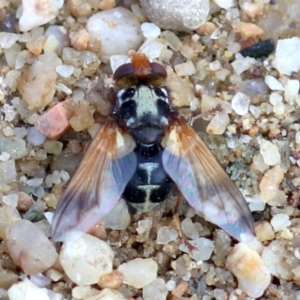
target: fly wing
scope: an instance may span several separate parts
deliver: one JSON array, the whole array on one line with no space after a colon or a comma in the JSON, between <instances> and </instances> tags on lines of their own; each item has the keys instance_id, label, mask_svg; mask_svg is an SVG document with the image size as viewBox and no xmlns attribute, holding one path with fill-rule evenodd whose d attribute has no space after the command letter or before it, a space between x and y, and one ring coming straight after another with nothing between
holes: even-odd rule
<instances>
[{"instance_id":1,"label":"fly wing","mask_svg":"<svg viewBox=\"0 0 300 300\"><path fill-rule=\"evenodd\" d=\"M207 220L217 225L239 241L249 241L254 236L253 219L248 206L243 196L237 187L218 163L210 151L195 131L182 120L175 120L166 131L164 140L162 144L165 149L162 156L163 165L166 171L176 184L190 205L202 212Z\"/></svg>"},{"instance_id":2,"label":"fly wing","mask_svg":"<svg viewBox=\"0 0 300 300\"><path fill-rule=\"evenodd\" d=\"M125 133L113 122L108 122L99 132L91 144L77 171L64 192L62 197L57 205L52 224L52 236L54 241L64 241L73 239L81 232L86 232L102 217L114 208L121 196L124 190L126 185L132 177L137 165L136 155L133 151L135 144L131 136Z\"/></svg>"}]
</instances>

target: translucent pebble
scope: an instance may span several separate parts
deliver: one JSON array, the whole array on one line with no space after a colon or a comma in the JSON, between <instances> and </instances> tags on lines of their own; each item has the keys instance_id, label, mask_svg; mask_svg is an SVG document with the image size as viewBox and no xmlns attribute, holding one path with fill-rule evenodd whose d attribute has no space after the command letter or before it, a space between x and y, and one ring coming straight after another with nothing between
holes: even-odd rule
<instances>
[{"instance_id":1,"label":"translucent pebble","mask_svg":"<svg viewBox=\"0 0 300 300\"><path fill-rule=\"evenodd\" d=\"M168 227L169 226L163 226L161 227L160 227L157 234L157 238L156 240L157 244L166 244L177 239L178 235L178 231L176 229Z\"/></svg>"},{"instance_id":2,"label":"translucent pebble","mask_svg":"<svg viewBox=\"0 0 300 300\"><path fill-rule=\"evenodd\" d=\"M55 262L58 256L56 250L52 244L48 239L44 233L28 220L23 219L13 223L7 228L6 233L6 237L5 241L10 254L16 265L17 265L22 269L25 274L35 274L40 273L46 270L52 266Z\"/></svg>"},{"instance_id":3,"label":"translucent pebble","mask_svg":"<svg viewBox=\"0 0 300 300\"><path fill-rule=\"evenodd\" d=\"M297 131L295 135L295 142L298 144L300 144L300 131Z\"/></svg>"},{"instance_id":4,"label":"translucent pebble","mask_svg":"<svg viewBox=\"0 0 300 300\"><path fill-rule=\"evenodd\" d=\"M57 156L60 154L61 154L63 146L63 143L62 143L58 141L46 141L43 146L46 152L52 154L53 154Z\"/></svg>"},{"instance_id":5,"label":"translucent pebble","mask_svg":"<svg viewBox=\"0 0 300 300\"><path fill-rule=\"evenodd\" d=\"M289 220L289 216L287 214L281 213L279 214L275 214L277 215L273 216L271 220L271 224L275 232L277 232L286 228L291 225L291 221Z\"/></svg>"},{"instance_id":6,"label":"translucent pebble","mask_svg":"<svg viewBox=\"0 0 300 300\"><path fill-rule=\"evenodd\" d=\"M261 258L256 251L252 250L242 243L238 243L232 250L228 257L227 256L226 267L238 278L239 287L242 291L246 292L249 297L258 298L263 295L264 292L270 283L271 279L270 273L268 269Z\"/></svg>"},{"instance_id":7,"label":"translucent pebble","mask_svg":"<svg viewBox=\"0 0 300 300\"><path fill-rule=\"evenodd\" d=\"M267 140L262 140L260 146L260 152L264 159L264 162L270 166L274 166L280 163L281 162L281 158L278 147L274 144L271 142Z\"/></svg>"},{"instance_id":8,"label":"translucent pebble","mask_svg":"<svg viewBox=\"0 0 300 300\"><path fill-rule=\"evenodd\" d=\"M168 291L166 287L166 283L165 283L164 279L160 278L156 278L153 282L147 285L143 288L143 299L146 300L153 300L155 297L155 300L165 300L167 299Z\"/></svg>"},{"instance_id":9,"label":"translucent pebble","mask_svg":"<svg viewBox=\"0 0 300 300\"><path fill-rule=\"evenodd\" d=\"M33 178L26 181L27 186L28 185L32 187L40 186L43 182L43 178Z\"/></svg>"},{"instance_id":10,"label":"translucent pebble","mask_svg":"<svg viewBox=\"0 0 300 300\"><path fill-rule=\"evenodd\" d=\"M60 176L62 180L66 182L67 181L71 178L70 177L69 173L64 170L61 170L60 172Z\"/></svg>"},{"instance_id":11,"label":"translucent pebble","mask_svg":"<svg viewBox=\"0 0 300 300\"><path fill-rule=\"evenodd\" d=\"M297 100L299 92L299 80L293 79L294 80L288 79L285 85L285 90L284 95L285 101L291 104L292 104Z\"/></svg>"},{"instance_id":12,"label":"translucent pebble","mask_svg":"<svg viewBox=\"0 0 300 300\"><path fill-rule=\"evenodd\" d=\"M0 155L0 161L8 161L10 158L10 154L6 152L2 152Z\"/></svg>"},{"instance_id":13,"label":"translucent pebble","mask_svg":"<svg viewBox=\"0 0 300 300\"><path fill-rule=\"evenodd\" d=\"M98 292L98 291L94 289L90 286L75 286L72 290L72 297L76 299L83 299L94 296L99 293Z\"/></svg>"},{"instance_id":14,"label":"translucent pebble","mask_svg":"<svg viewBox=\"0 0 300 300\"><path fill-rule=\"evenodd\" d=\"M183 232L188 238L193 239L197 239L199 237L199 233L195 225L190 218L185 218L181 223L181 227Z\"/></svg>"},{"instance_id":15,"label":"translucent pebble","mask_svg":"<svg viewBox=\"0 0 300 300\"><path fill-rule=\"evenodd\" d=\"M225 113L216 113L212 119L211 120L206 129L207 134L211 134L220 135L224 133L230 121L228 115Z\"/></svg>"},{"instance_id":16,"label":"translucent pebble","mask_svg":"<svg viewBox=\"0 0 300 300\"><path fill-rule=\"evenodd\" d=\"M10 160L6 161L0 161L0 182L6 184L8 184L16 180L17 173L14 160Z\"/></svg>"},{"instance_id":17,"label":"translucent pebble","mask_svg":"<svg viewBox=\"0 0 300 300\"><path fill-rule=\"evenodd\" d=\"M67 242L63 244L59 257L60 262L64 270L70 279L78 285L89 285L97 283L101 275L110 273L112 270L112 264L114 253L107 243L97 238L87 234L83 234L81 237L73 241Z\"/></svg>"},{"instance_id":18,"label":"translucent pebble","mask_svg":"<svg viewBox=\"0 0 300 300\"><path fill-rule=\"evenodd\" d=\"M15 284L11 287L10 287L8 291L8 295L10 300L23 300L30 299L47 300L51 300L51 299L48 293L50 291L45 288L41 288L36 285L31 281L29 279L25 278L25 280Z\"/></svg>"},{"instance_id":19,"label":"translucent pebble","mask_svg":"<svg viewBox=\"0 0 300 300\"><path fill-rule=\"evenodd\" d=\"M259 241L263 242L265 241L272 240L275 238L275 234L271 225L269 222L264 221L256 226L255 229L256 236L259 240Z\"/></svg>"},{"instance_id":20,"label":"translucent pebble","mask_svg":"<svg viewBox=\"0 0 300 300\"><path fill-rule=\"evenodd\" d=\"M300 38L298 37L291 37L293 38L283 39L279 39L277 42L274 61L273 59L272 63L273 67L277 69L280 74L291 75L292 72L298 72L300 68L300 58L298 54L297 56L297 52L300 47Z\"/></svg>"},{"instance_id":21,"label":"translucent pebble","mask_svg":"<svg viewBox=\"0 0 300 300\"><path fill-rule=\"evenodd\" d=\"M244 58L242 55L238 54L236 56L236 60L234 60L231 64L234 70L237 75L241 75L244 72L249 69L254 65L255 65L256 60L253 58L248 57Z\"/></svg>"},{"instance_id":22,"label":"translucent pebble","mask_svg":"<svg viewBox=\"0 0 300 300\"><path fill-rule=\"evenodd\" d=\"M123 273L124 277L124 283L134 287L137 288L142 288L156 279L157 275L158 266L156 262L151 258L145 259L137 258L135 259L130 261L119 266L118 270Z\"/></svg>"},{"instance_id":23,"label":"translucent pebble","mask_svg":"<svg viewBox=\"0 0 300 300\"><path fill-rule=\"evenodd\" d=\"M203 238L197 238L197 239L189 241L191 245L195 246L196 249L191 250L190 252L188 248L185 244L181 244L179 247L180 250L187 253L196 261L205 261L209 259L210 258L215 247L214 242L209 239Z\"/></svg>"},{"instance_id":24,"label":"translucent pebble","mask_svg":"<svg viewBox=\"0 0 300 300\"><path fill-rule=\"evenodd\" d=\"M283 91L284 89L283 85L273 76L269 75L266 75L265 78L265 82L271 90L278 90Z\"/></svg>"},{"instance_id":25,"label":"translucent pebble","mask_svg":"<svg viewBox=\"0 0 300 300\"><path fill-rule=\"evenodd\" d=\"M18 204L18 194L8 194L10 195L6 195L2 197L2 202L11 207L16 208Z\"/></svg>"},{"instance_id":26,"label":"translucent pebble","mask_svg":"<svg viewBox=\"0 0 300 300\"><path fill-rule=\"evenodd\" d=\"M246 114L248 111L250 103L250 97L240 92L238 92L232 99L232 108L237 114L242 116Z\"/></svg>"},{"instance_id":27,"label":"translucent pebble","mask_svg":"<svg viewBox=\"0 0 300 300\"><path fill-rule=\"evenodd\" d=\"M111 289L107 288L106 288L102 290L101 291L98 295L97 293L97 295L86 298L84 299L87 300L126 300L126 299L123 295L123 294L116 290Z\"/></svg>"},{"instance_id":28,"label":"translucent pebble","mask_svg":"<svg viewBox=\"0 0 300 300\"><path fill-rule=\"evenodd\" d=\"M12 47L15 42L19 40L19 35L14 33L4 32L0 32L0 47L4 49L8 49Z\"/></svg>"},{"instance_id":29,"label":"translucent pebble","mask_svg":"<svg viewBox=\"0 0 300 300\"><path fill-rule=\"evenodd\" d=\"M4 120L7 121L13 121L15 118L17 114L17 112L15 110L14 106L10 105L6 103L6 104L3 105L1 109L5 115Z\"/></svg>"},{"instance_id":30,"label":"translucent pebble","mask_svg":"<svg viewBox=\"0 0 300 300\"><path fill-rule=\"evenodd\" d=\"M43 134L36 130L35 127L29 127L28 129L27 136L27 140L31 145L35 146L39 146L41 145L45 142L46 138Z\"/></svg>"},{"instance_id":31,"label":"translucent pebble","mask_svg":"<svg viewBox=\"0 0 300 300\"><path fill-rule=\"evenodd\" d=\"M4 239L6 235L5 233L8 226L18 220L21 220L21 218L20 214L17 209L11 206L3 205L0 208L0 238Z\"/></svg>"},{"instance_id":32,"label":"translucent pebble","mask_svg":"<svg viewBox=\"0 0 300 300\"><path fill-rule=\"evenodd\" d=\"M74 67L69 65L63 65L65 64L61 65L60 65L55 68L56 72L61 76L65 78L66 78L70 77L73 73L74 71Z\"/></svg>"},{"instance_id":33,"label":"translucent pebble","mask_svg":"<svg viewBox=\"0 0 300 300\"><path fill-rule=\"evenodd\" d=\"M145 38L157 38L159 37L161 33L161 29L153 23L146 22L141 24L141 29Z\"/></svg>"},{"instance_id":34,"label":"translucent pebble","mask_svg":"<svg viewBox=\"0 0 300 300\"><path fill-rule=\"evenodd\" d=\"M23 139L16 137L6 137L0 136L0 152L5 152L9 153L11 158L14 159L19 159L27 155L27 150L25 141Z\"/></svg>"},{"instance_id":35,"label":"translucent pebble","mask_svg":"<svg viewBox=\"0 0 300 300\"><path fill-rule=\"evenodd\" d=\"M189 60L189 61L179 64L175 65L175 68L174 66L176 73L180 76L190 76L196 73L196 69L195 66L192 61Z\"/></svg>"},{"instance_id":36,"label":"translucent pebble","mask_svg":"<svg viewBox=\"0 0 300 300\"><path fill-rule=\"evenodd\" d=\"M213 0L218 6L224 9L227 9L234 6L234 0Z\"/></svg>"}]
</instances>

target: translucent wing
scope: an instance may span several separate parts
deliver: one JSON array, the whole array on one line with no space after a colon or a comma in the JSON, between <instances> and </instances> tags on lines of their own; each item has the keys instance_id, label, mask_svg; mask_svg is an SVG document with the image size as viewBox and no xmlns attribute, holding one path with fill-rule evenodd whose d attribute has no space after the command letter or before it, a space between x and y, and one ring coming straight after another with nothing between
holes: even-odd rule
<instances>
[{"instance_id":1,"label":"translucent wing","mask_svg":"<svg viewBox=\"0 0 300 300\"><path fill-rule=\"evenodd\" d=\"M166 171L176 184L190 205L203 213L207 220L217 225L239 241L249 241L253 236L254 229L252 216L248 206L244 198L236 186L229 177L216 160L207 147L194 130L183 121L179 120L175 120L169 128L167 129L163 143L165 149L162 157L163 165Z\"/></svg>"},{"instance_id":2,"label":"translucent wing","mask_svg":"<svg viewBox=\"0 0 300 300\"><path fill-rule=\"evenodd\" d=\"M52 234L53 240L62 241L73 239L81 232L85 232L91 228L100 218L113 209L123 192L126 185L133 175L137 165L136 155L133 151L135 144L131 136L125 133L113 122L111 122L103 127L94 139L74 176L71 180L56 208L52 224Z\"/></svg>"}]
</instances>

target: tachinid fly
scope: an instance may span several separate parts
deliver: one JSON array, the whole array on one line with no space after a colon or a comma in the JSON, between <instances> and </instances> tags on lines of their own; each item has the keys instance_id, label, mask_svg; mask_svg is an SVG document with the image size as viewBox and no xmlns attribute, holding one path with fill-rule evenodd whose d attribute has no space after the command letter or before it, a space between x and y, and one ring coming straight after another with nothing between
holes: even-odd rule
<instances>
[{"instance_id":1,"label":"tachinid fly","mask_svg":"<svg viewBox=\"0 0 300 300\"><path fill-rule=\"evenodd\" d=\"M94 139L78 169L65 191L57 206L53 221L52 238L57 241L64 241L68 239L68 235L77 232L86 232L100 219L114 208L122 196L128 204L138 210L145 211L151 210L156 204L164 201L172 187L176 184L182 194L191 206L202 212L207 220L217 225L239 241L248 241L253 237L254 233L252 216L245 199L198 135L178 114L171 101L171 92L165 84L167 74L165 68L157 63L153 63L142 53L132 53L131 62L120 66L114 73L116 99L114 109L110 117Z\"/></svg>"}]
</instances>

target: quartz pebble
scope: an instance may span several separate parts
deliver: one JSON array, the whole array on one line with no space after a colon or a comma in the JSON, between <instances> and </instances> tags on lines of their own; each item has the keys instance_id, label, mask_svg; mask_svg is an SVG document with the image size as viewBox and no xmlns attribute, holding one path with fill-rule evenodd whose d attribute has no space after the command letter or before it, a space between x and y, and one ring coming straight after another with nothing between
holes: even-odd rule
<instances>
[{"instance_id":1,"label":"quartz pebble","mask_svg":"<svg viewBox=\"0 0 300 300\"><path fill-rule=\"evenodd\" d=\"M242 116L246 114L248 111L250 103L250 97L240 92L236 93L238 94L235 94L232 100L232 108L237 114Z\"/></svg>"},{"instance_id":2,"label":"quartz pebble","mask_svg":"<svg viewBox=\"0 0 300 300\"><path fill-rule=\"evenodd\" d=\"M283 91L284 89L283 85L274 77L270 75L266 75L265 78L265 82L271 90L279 90Z\"/></svg>"},{"instance_id":3,"label":"quartz pebble","mask_svg":"<svg viewBox=\"0 0 300 300\"><path fill-rule=\"evenodd\" d=\"M19 27L21 31L28 31L34 28L47 23L55 18L59 14L59 9L63 6L64 0L33 0L35 1L29 0L22 0L22 13L19 22Z\"/></svg>"},{"instance_id":4,"label":"quartz pebble","mask_svg":"<svg viewBox=\"0 0 300 300\"><path fill-rule=\"evenodd\" d=\"M179 247L180 250L187 253L196 261L205 261L209 259L210 258L215 247L214 242L209 239L203 238L198 238L193 240L189 240L189 243L195 247L191 252L185 244L181 244Z\"/></svg>"},{"instance_id":5,"label":"quartz pebble","mask_svg":"<svg viewBox=\"0 0 300 300\"><path fill-rule=\"evenodd\" d=\"M146 22L142 24L141 25L141 29L145 38L157 38L159 37L161 33L161 29L153 23Z\"/></svg>"},{"instance_id":6,"label":"quartz pebble","mask_svg":"<svg viewBox=\"0 0 300 300\"><path fill-rule=\"evenodd\" d=\"M274 166L280 163L281 161L281 157L277 146L271 142L267 140L262 140L260 146L260 152L264 159L264 162L270 166Z\"/></svg>"},{"instance_id":7,"label":"quartz pebble","mask_svg":"<svg viewBox=\"0 0 300 300\"><path fill-rule=\"evenodd\" d=\"M55 299L49 295L55 296L53 295L55 294L45 288L41 288L36 285L31 281L29 279L25 278L25 280L15 284L8 290L8 295L10 300L24 300L28 299L49 300ZM56 296L55 300L62 300L62 296L59 296L57 293Z\"/></svg>"},{"instance_id":8,"label":"quartz pebble","mask_svg":"<svg viewBox=\"0 0 300 300\"><path fill-rule=\"evenodd\" d=\"M9 154L11 159L18 159L22 158L27 154L27 150L25 141L23 139L16 137L6 137L0 136L0 152L5 152Z\"/></svg>"},{"instance_id":9,"label":"quartz pebble","mask_svg":"<svg viewBox=\"0 0 300 300\"><path fill-rule=\"evenodd\" d=\"M19 79L17 86L18 91L22 95L23 99L27 102L30 109L37 108L42 108L49 104L52 100L55 92L55 86L56 82L57 74L52 67L47 64L40 61L35 61L28 69L23 72Z\"/></svg>"},{"instance_id":10,"label":"quartz pebble","mask_svg":"<svg viewBox=\"0 0 300 300\"><path fill-rule=\"evenodd\" d=\"M240 33L243 37L247 38L259 35L261 35L264 33L263 29L262 29L258 26L256 24L243 22L236 22L233 27L234 31Z\"/></svg>"},{"instance_id":11,"label":"quartz pebble","mask_svg":"<svg viewBox=\"0 0 300 300\"><path fill-rule=\"evenodd\" d=\"M46 138L43 134L38 131L35 127L29 127L28 129L27 136L27 140L31 145L35 146L39 146L43 144L45 142Z\"/></svg>"},{"instance_id":12,"label":"quartz pebble","mask_svg":"<svg viewBox=\"0 0 300 300\"><path fill-rule=\"evenodd\" d=\"M143 299L146 300L154 300L152 299L159 300L166 300L167 298L168 292L167 290L165 281L161 278L157 278L151 283L143 287Z\"/></svg>"},{"instance_id":13,"label":"quartz pebble","mask_svg":"<svg viewBox=\"0 0 300 300\"><path fill-rule=\"evenodd\" d=\"M126 299L119 291L111 289L105 288L98 294L97 295L84 298L84 300L126 300Z\"/></svg>"},{"instance_id":14,"label":"quartz pebble","mask_svg":"<svg viewBox=\"0 0 300 300\"><path fill-rule=\"evenodd\" d=\"M107 274L112 271L112 262L114 254L109 245L105 242L97 238L87 234L83 234L81 237L73 241L67 242L63 244L59 257L60 262L64 270L70 279L78 285L89 285L97 283L101 275Z\"/></svg>"},{"instance_id":15,"label":"quartz pebble","mask_svg":"<svg viewBox=\"0 0 300 300\"><path fill-rule=\"evenodd\" d=\"M157 235L156 243L159 244L166 244L177 239L178 235L178 231L174 229L169 227L170 226L163 226L159 228Z\"/></svg>"},{"instance_id":16,"label":"quartz pebble","mask_svg":"<svg viewBox=\"0 0 300 300\"><path fill-rule=\"evenodd\" d=\"M271 282L271 278L270 273L268 269L265 265L263 261L256 251L252 250L242 243L240 243L233 247L231 252L228 256L226 262L226 267L237 277L240 289L247 293L248 296L255 298L262 296L265 290Z\"/></svg>"},{"instance_id":17,"label":"quartz pebble","mask_svg":"<svg viewBox=\"0 0 300 300\"><path fill-rule=\"evenodd\" d=\"M300 85L299 80L293 79L288 79L286 83L284 89L284 97L285 101L291 104L293 104L298 99L299 89Z\"/></svg>"},{"instance_id":18,"label":"quartz pebble","mask_svg":"<svg viewBox=\"0 0 300 300\"><path fill-rule=\"evenodd\" d=\"M184 234L185 234L187 238L192 239L197 239L199 237L199 233L195 225L190 218L185 218L181 223L181 227Z\"/></svg>"},{"instance_id":19,"label":"quartz pebble","mask_svg":"<svg viewBox=\"0 0 300 300\"><path fill-rule=\"evenodd\" d=\"M228 9L233 6L234 6L234 0L213 0L218 6L224 9Z\"/></svg>"},{"instance_id":20,"label":"quartz pebble","mask_svg":"<svg viewBox=\"0 0 300 300\"><path fill-rule=\"evenodd\" d=\"M51 267L55 262L58 256L54 247L42 231L35 226L34 224L27 220L23 219L13 223L7 228L6 233L6 237L5 241L10 254L16 264L22 269L25 274L36 274L44 271Z\"/></svg>"},{"instance_id":21,"label":"quartz pebble","mask_svg":"<svg viewBox=\"0 0 300 300\"><path fill-rule=\"evenodd\" d=\"M161 28L166 29L171 29L175 31L185 31L189 32L196 29L202 25L206 20L208 16L209 10L209 0L203 0L199 1L195 0L190 1L188 0L169 0L162 2L158 0L141 0L140 3L145 12L147 16L150 20Z\"/></svg>"},{"instance_id":22,"label":"quartz pebble","mask_svg":"<svg viewBox=\"0 0 300 300\"><path fill-rule=\"evenodd\" d=\"M17 40L19 39L19 35L14 33L2 32L0 32L0 47L4 49L8 49L12 47Z\"/></svg>"},{"instance_id":23,"label":"quartz pebble","mask_svg":"<svg viewBox=\"0 0 300 300\"><path fill-rule=\"evenodd\" d=\"M124 277L124 283L134 287L137 288L142 288L148 284L149 284L154 281L157 276L158 265L157 264L152 258L144 259L140 258L136 258L136 259L130 261L119 266L118 270L123 273Z\"/></svg>"},{"instance_id":24,"label":"quartz pebble","mask_svg":"<svg viewBox=\"0 0 300 300\"><path fill-rule=\"evenodd\" d=\"M6 230L10 225L16 221L21 220L21 218L20 214L17 209L11 206L6 205L2 205L0 208L0 238L4 239L6 236Z\"/></svg>"},{"instance_id":25,"label":"quartz pebble","mask_svg":"<svg viewBox=\"0 0 300 300\"><path fill-rule=\"evenodd\" d=\"M15 161L13 160L8 160L6 161L0 161L0 182L4 184L7 184L12 182L16 180L17 174L15 163Z\"/></svg>"},{"instance_id":26,"label":"quartz pebble","mask_svg":"<svg viewBox=\"0 0 300 300\"><path fill-rule=\"evenodd\" d=\"M225 113L216 113L212 119L211 120L206 129L206 132L209 134L220 135L224 133L230 121L229 116Z\"/></svg>"},{"instance_id":27,"label":"quartz pebble","mask_svg":"<svg viewBox=\"0 0 300 300\"><path fill-rule=\"evenodd\" d=\"M284 175L284 173L280 166L275 166L275 167L267 171L264 176L260 183L259 188L260 186L261 195L262 199L267 203L271 200L277 195L279 190L279 186L283 179Z\"/></svg>"},{"instance_id":28,"label":"quartz pebble","mask_svg":"<svg viewBox=\"0 0 300 300\"><path fill-rule=\"evenodd\" d=\"M292 72L298 72L300 69L300 58L298 54L297 56L297 52L300 47L300 38L298 37L291 37L293 38L285 39L279 39L277 43L274 60L272 62L273 67L277 69L280 74L291 75Z\"/></svg>"},{"instance_id":29,"label":"quartz pebble","mask_svg":"<svg viewBox=\"0 0 300 300\"><path fill-rule=\"evenodd\" d=\"M255 229L256 237L262 242L270 240L272 240L275 238L275 234L271 225L269 222L265 222L265 221L256 226Z\"/></svg>"},{"instance_id":30,"label":"quartz pebble","mask_svg":"<svg viewBox=\"0 0 300 300\"><path fill-rule=\"evenodd\" d=\"M277 232L286 228L291 225L291 221L289 220L289 216L286 214L280 213L282 214L277 214L271 218L271 224L275 232Z\"/></svg>"},{"instance_id":31,"label":"quartz pebble","mask_svg":"<svg viewBox=\"0 0 300 300\"><path fill-rule=\"evenodd\" d=\"M129 48L135 50L142 44L142 34L140 29L140 25L132 12L122 7L118 7L110 10L100 12L90 17L87 23L87 29L91 39L100 41L101 47L100 59L105 62L108 61L110 56L119 54L127 54Z\"/></svg>"}]
</instances>

